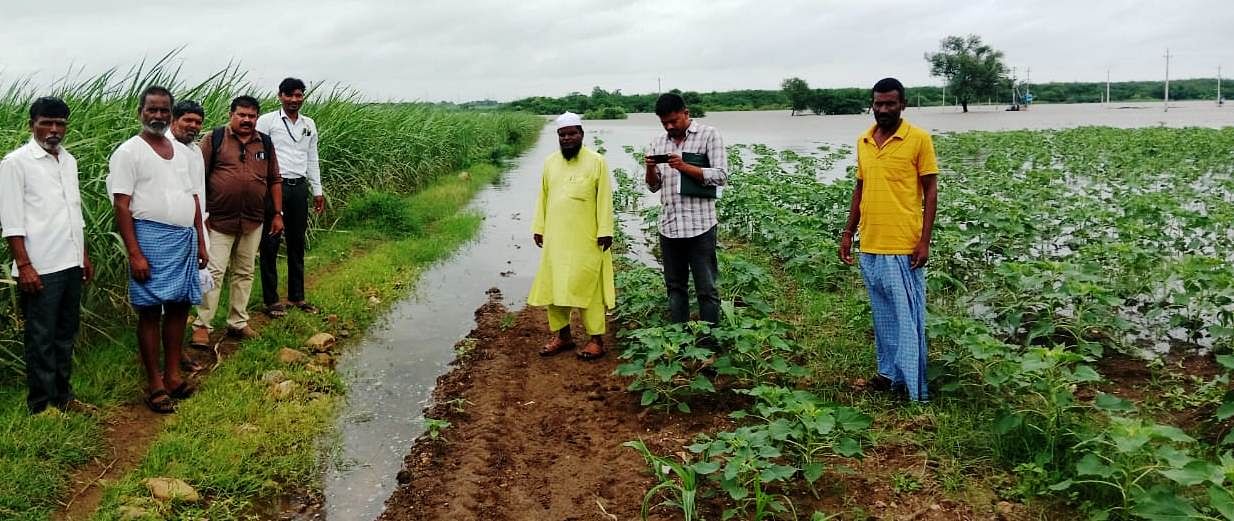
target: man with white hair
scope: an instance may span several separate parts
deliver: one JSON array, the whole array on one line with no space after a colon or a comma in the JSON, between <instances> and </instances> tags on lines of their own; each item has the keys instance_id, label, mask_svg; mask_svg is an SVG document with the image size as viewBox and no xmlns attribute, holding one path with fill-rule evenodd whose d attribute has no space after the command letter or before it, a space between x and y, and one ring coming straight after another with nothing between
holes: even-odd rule
<instances>
[{"instance_id":1,"label":"man with white hair","mask_svg":"<svg viewBox=\"0 0 1234 521\"><path fill-rule=\"evenodd\" d=\"M557 335L539 351L545 357L575 348L570 327L572 309L578 308L590 339L577 356L584 360L594 360L604 356L605 312L615 304L615 289L611 251L614 222L611 185L605 160L601 155L583 146L584 133L581 118L576 114L567 111L555 120L560 149L546 159L542 174L542 185L536 208L533 226L533 238L537 246L543 249L539 268L528 299L528 305L546 306L550 329Z\"/></svg>"}]
</instances>

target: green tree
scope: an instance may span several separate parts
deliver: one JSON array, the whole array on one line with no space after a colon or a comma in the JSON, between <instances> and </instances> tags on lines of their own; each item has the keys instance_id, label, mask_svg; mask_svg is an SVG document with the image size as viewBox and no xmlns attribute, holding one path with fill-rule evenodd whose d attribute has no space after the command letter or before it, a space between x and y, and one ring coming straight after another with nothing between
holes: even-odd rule
<instances>
[{"instance_id":1,"label":"green tree","mask_svg":"<svg viewBox=\"0 0 1234 521\"><path fill-rule=\"evenodd\" d=\"M796 77L783 80L781 87L789 101L791 111L791 115L795 115L799 112L806 110L809 106L810 99L813 94L806 81Z\"/></svg>"},{"instance_id":2,"label":"green tree","mask_svg":"<svg viewBox=\"0 0 1234 521\"><path fill-rule=\"evenodd\" d=\"M998 89L1006 84L1007 68L1003 61L1003 53L982 42L981 38L975 34L966 37L948 36L941 41L939 53L925 53L925 59L929 62L932 76L944 78L947 83L949 93L956 97L966 113L970 101L985 97L999 97Z\"/></svg>"},{"instance_id":3,"label":"green tree","mask_svg":"<svg viewBox=\"0 0 1234 521\"><path fill-rule=\"evenodd\" d=\"M814 89L807 101L807 105L810 111L816 115L821 115L827 112L833 102L831 94L823 89Z\"/></svg>"}]
</instances>

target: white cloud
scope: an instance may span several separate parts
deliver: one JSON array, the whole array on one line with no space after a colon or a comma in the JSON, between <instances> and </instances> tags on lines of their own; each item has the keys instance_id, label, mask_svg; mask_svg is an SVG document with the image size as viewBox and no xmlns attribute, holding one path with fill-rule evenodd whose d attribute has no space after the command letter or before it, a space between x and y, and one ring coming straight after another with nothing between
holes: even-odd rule
<instances>
[{"instance_id":1,"label":"white cloud","mask_svg":"<svg viewBox=\"0 0 1234 521\"><path fill-rule=\"evenodd\" d=\"M1006 61L1022 73L1031 66L1033 81L1103 80L1108 67L1115 79L1156 79L1163 75L1165 47L1174 54L1173 77L1212 76L1219 62L1234 70L1233 10L1223 0L1186 0L1164 4L1145 1L1047 1L1033 2L924 0L880 3L800 0L760 1L718 0L640 1L474 0L407 2L371 0L302 0L292 3L221 1L183 3L171 8L140 2L63 0L54 4L10 3L0 23L0 83L30 76L45 84L76 66L88 74L113 67L126 69L144 58L155 58L180 45L184 74L197 79L239 60L256 84L272 86L285 75L349 84L373 99L462 100L587 92L596 85L628 92L652 92L659 77L666 89L717 90L740 88L776 88L783 77L800 76L817 86L863 86L882 76L897 76L910 85L933 84L922 56L947 35L975 33L1006 54Z\"/></svg>"}]
</instances>

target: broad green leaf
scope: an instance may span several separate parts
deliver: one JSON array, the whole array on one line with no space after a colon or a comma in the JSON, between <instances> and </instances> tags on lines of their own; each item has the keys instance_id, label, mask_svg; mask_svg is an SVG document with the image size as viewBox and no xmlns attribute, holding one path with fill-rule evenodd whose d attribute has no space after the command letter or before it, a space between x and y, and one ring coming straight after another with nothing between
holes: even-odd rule
<instances>
[{"instance_id":1,"label":"broad green leaf","mask_svg":"<svg viewBox=\"0 0 1234 521\"><path fill-rule=\"evenodd\" d=\"M1069 488L1073 485L1073 481L1069 479L1064 481L1054 484L1048 487L1051 491L1061 491L1065 490Z\"/></svg>"},{"instance_id":2,"label":"broad green leaf","mask_svg":"<svg viewBox=\"0 0 1234 521\"><path fill-rule=\"evenodd\" d=\"M1225 368L1230 370L1234 370L1234 355L1216 355L1216 361Z\"/></svg>"},{"instance_id":3,"label":"broad green leaf","mask_svg":"<svg viewBox=\"0 0 1234 521\"><path fill-rule=\"evenodd\" d=\"M850 431L859 431L867 429L872 425L873 418L857 409L849 407L841 407L834 410L837 423L845 430Z\"/></svg>"},{"instance_id":4,"label":"broad green leaf","mask_svg":"<svg viewBox=\"0 0 1234 521\"><path fill-rule=\"evenodd\" d=\"M1103 393L1098 393L1093 402L1097 408L1107 411L1118 412L1130 412L1135 410L1135 406L1129 400L1123 399L1114 395Z\"/></svg>"},{"instance_id":5,"label":"broad green leaf","mask_svg":"<svg viewBox=\"0 0 1234 521\"><path fill-rule=\"evenodd\" d=\"M1169 445L1157 448L1156 455L1159 459L1168 463L1171 467L1180 468L1185 466L1196 460L1186 452Z\"/></svg>"},{"instance_id":6,"label":"broad green leaf","mask_svg":"<svg viewBox=\"0 0 1234 521\"><path fill-rule=\"evenodd\" d=\"M644 391L641 398L641 405L646 406L650 405L658 399L659 395L656 391L648 389Z\"/></svg>"},{"instance_id":7,"label":"broad green leaf","mask_svg":"<svg viewBox=\"0 0 1234 521\"><path fill-rule=\"evenodd\" d=\"M749 495L749 491L734 480L726 479L721 483L721 487L727 491L732 499L737 500L743 499Z\"/></svg>"},{"instance_id":8,"label":"broad green leaf","mask_svg":"<svg viewBox=\"0 0 1234 521\"><path fill-rule=\"evenodd\" d=\"M1150 441L1150 437L1148 433L1142 430L1137 430L1133 432L1118 432L1111 435L1112 440L1115 446L1118 451L1125 454L1134 452L1138 450Z\"/></svg>"},{"instance_id":9,"label":"broad green leaf","mask_svg":"<svg viewBox=\"0 0 1234 521\"><path fill-rule=\"evenodd\" d=\"M662 382L666 382L670 381L682 370L682 366L678 362L666 365L658 365L653 368L653 372Z\"/></svg>"},{"instance_id":10,"label":"broad green leaf","mask_svg":"<svg viewBox=\"0 0 1234 521\"><path fill-rule=\"evenodd\" d=\"M1199 513L1190 502L1167 488L1161 487L1155 487L1150 493L1134 495L1131 498L1134 503L1132 509L1134 515L1147 519L1157 521L1185 521L1199 517Z\"/></svg>"},{"instance_id":11,"label":"broad green leaf","mask_svg":"<svg viewBox=\"0 0 1234 521\"><path fill-rule=\"evenodd\" d=\"M822 463L817 462L813 462L805 465L802 470L803 477L811 484L818 480L823 474L825 467Z\"/></svg>"},{"instance_id":12,"label":"broad green leaf","mask_svg":"<svg viewBox=\"0 0 1234 521\"><path fill-rule=\"evenodd\" d=\"M1076 469L1078 475L1085 476L1097 476L1103 478L1110 478L1115 474L1115 470L1104 462L1103 460L1093 453L1088 453L1076 463Z\"/></svg>"},{"instance_id":13,"label":"broad green leaf","mask_svg":"<svg viewBox=\"0 0 1234 521\"><path fill-rule=\"evenodd\" d=\"M1234 400L1224 402L1216 411L1215 415L1219 421L1224 421L1234 416Z\"/></svg>"},{"instance_id":14,"label":"broad green leaf","mask_svg":"<svg viewBox=\"0 0 1234 521\"><path fill-rule=\"evenodd\" d=\"M851 438L843 438L835 445L834 449L837 454L846 457L854 457L862 455L862 448L858 440Z\"/></svg>"},{"instance_id":15,"label":"broad green leaf","mask_svg":"<svg viewBox=\"0 0 1234 521\"><path fill-rule=\"evenodd\" d=\"M1073 372L1073 378L1080 382L1094 382L1102 380L1102 376L1091 367L1087 365L1078 365Z\"/></svg>"},{"instance_id":16,"label":"broad green leaf","mask_svg":"<svg viewBox=\"0 0 1234 521\"><path fill-rule=\"evenodd\" d=\"M1219 486L1214 485L1209 487L1208 491L1209 493L1210 505L1216 510L1228 521L1234 521L1234 494L1229 490Z\"/></svg>"},{"instance_id":17,"label":"broad green leaf","mask_svg":"<svg viewBox=\"0 0 1234 521\"><path fill-rule=\"evenodd\" d=\"M720 468L720 464L712 461L700 461L694 463L689 467L697 473L703 475L714 473Z\"/></svg>"},{"instance_id":18,"label":"broad green leaf","mask_svg":"<svg viewBox=\"0 0 1234 521\"><path fill-rule=\"evenodd\" d=\"M1022 423L1022 417L1015 413L1008 413L999 418L995 425L995 429L998 434L1004 435L1020 427Z\"/></svg>"},{"instance_id":19,"label":"broad green leaf","mask_svg":"<svg viewBox=\"0 0 1234 521\"><path fill-rule=\"evenodd\" d=\"M1219 480L1224 477L1218 472L1214 477L1214 471L1219 470L1216 466L1203 461L1194 461L1181 468L1164 470L1160 471L1162 475L1183 486L1192 486L1201 484L1214 478L1215 477Z\"/></svg>"},{"instance_id":20,"label":"broad green leaf","mask_svg":"<svg viewBox=\"0 0 1234 521\"><path fill-rule=\"evenodd\" d=\"M1157 435L1179 443L1191 443L1196 441L1179 428L1168 425L1153 425L1153 432Z\"/></svg>"},{"instance_id":21,"label":"broad green leaf","mask_svg":"<svg viewBox=\"0 0 1234 521\"><path fill-rule=\"evenodd\" d=\"M716 392L713 383L703 375L699 374L690 382L690 389L706 392Z\"/></svg>"},{"instance_id":22,"label":"broad green leaf","mask_svg":"<svg viewBox=\"0 0 1234 521\"><path fill-rule=\"evenodd\" d=\"M795 467L783 465L772 465L762 471L761 476L764 482L769 482L781 480L786 480L792 477L797 471Z\"/></svg>"},{"instance_id":23,"label":"broad green leaf","mask_svg":"<svg viewBox=\"0 0 1234 521\"><path fill-rule=\"evenodd\" d=\"M676 404L676 408L679 412L686 413L690 413L691 410L688 404L684 402L679 402Z\"/></svg>"}]
</instances>

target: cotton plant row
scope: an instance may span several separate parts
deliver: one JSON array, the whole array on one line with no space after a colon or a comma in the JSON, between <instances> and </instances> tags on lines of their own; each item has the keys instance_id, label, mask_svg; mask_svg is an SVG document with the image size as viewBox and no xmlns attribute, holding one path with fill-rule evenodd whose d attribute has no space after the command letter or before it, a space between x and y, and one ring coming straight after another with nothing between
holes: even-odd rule
<instances>
[{"instance_id":1,"label":"cotton plant row","mask_svg":"<svg viewBox=\"0 0 1234 521\"><path fill-rule=\"evenodd\" d=\"M802 352L789 325L771 317L770 292L774 286L771 272L737 254L722 252L720 256L721 273L722 319L718 325L696 322L669 324L665 315L663 282L657 269L628 258L619 260L617 320L622 326L623 361L615 373L630 378L629 390L639 394L643 406L685 413L691 412L691 404L705 397L733 393L753 397L753 406L730 414L741 425L733 430L703 434L686 447L689 457L658 455L639 439L624 444L644 457L657 483L643 497L643 518L656 506L678 510L687 520L699 518L698 500L721 495L726 508L721 519L758 519L800 518L785 491L803 484L812 489L829 467L846 458L862 457L873 418L854 408L827 403L810 392L790 387L806 371L793 361ZM615 172L618 188L615 196L626 201L637 201L638 186L624 170ZM816 512L809 519L828 519L824 514ZM627 207L627 213L638 213L637 204Z\"/></svg>"},{"instance_id":2,"label":"cotton plant row","mask_svg":"<svg viewBox=\"0 0 1234 521\"><path fill-rule=\"evenodd\" d=\"M1076 393L1103 380L1092 364L1109 347L1132 351L1161 345L1192 350L1228 349L1232 277L1226 259L1212 254L1227 247L1225 232L1234 222L1220 204L1228 195L1228 154L1231 132L1084 129L1080 131L957 135L939 139L944 164L950 164L952 179L943 186L930 279L933 296L929 332L945 378L938 381L944 394L961 399L994 399L1004 461L1016 462L1023 495L1056 494L1071 498L1094 518L1234 519L1234 450L1234 434L1215 444L1198 441L1177 428L1151 420L1133 404L1108 394L1082 400ZM801 278L841 287L855 275L835 269L833 236L852 185L814 183L808 160L788 169L770 152L750 158L751 170L735 169L721 210L731 232L765 249ZM1153 158L1174 149L1167 144L1182 139L1205 144L1186 151L1214 150L1219 159ZM1101 157L1121 157L1119 167L1075 161L1069 151L1111 147ZM1089 164L1086 190L1075 190L1059 179L1081 175L1036 169L1035 164L1074 169ZM1234 393L1228 394L1210 423L1234 419ZM1115 207L1113 196L1132 192L1144 197ZM1185 187L1193 179L1208 179L1204 194ZM1164 161L1185 172L1166 175L1154 171ZM1133 169L1137 151L1151 150L1140 171ZM1140 150L1145 139L1168 143ZM1228 373L1212 383L1228 387ZM1125 188L1140 182L1149 189Z\"/></svg>"}]
</instances>

